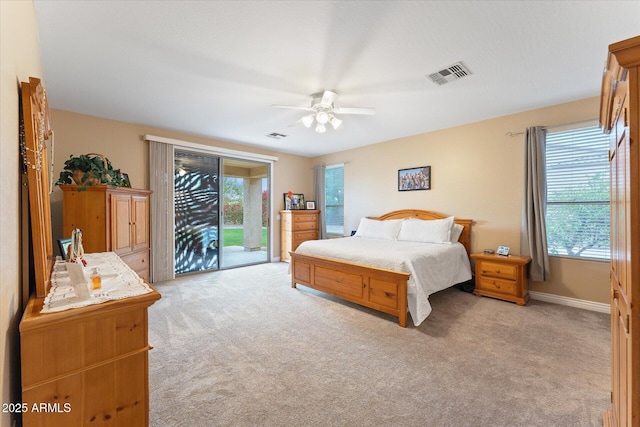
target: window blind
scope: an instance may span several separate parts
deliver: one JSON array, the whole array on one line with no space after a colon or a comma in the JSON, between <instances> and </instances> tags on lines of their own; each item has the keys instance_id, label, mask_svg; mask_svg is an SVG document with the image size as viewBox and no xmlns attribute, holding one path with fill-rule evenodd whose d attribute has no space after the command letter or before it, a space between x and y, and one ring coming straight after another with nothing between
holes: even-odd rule
<instances>
[{"instance_id":1,"label":"window blind","mask_svg":"<svg viewBox=\"0 0 640 427\"><path fill-rule=\"evenodd\" d=\"M609 259L609 186L608 137L597 126L546 134L547 209L546 214L548 248L550 255L605 259Z\"/></svg>"},{"instance_id":2,"label":"window blind","mask_svg":"<svg viewBox=\"0 0 640 427\"><path fill-rule=\"evenodd\" d=\"M338 234L342 235L344 232L344 165L339 165L335 166L328 166L325 171L325 196L326 210L325 214L327 231L330 234Z\"/></svg>"}]
</instances>

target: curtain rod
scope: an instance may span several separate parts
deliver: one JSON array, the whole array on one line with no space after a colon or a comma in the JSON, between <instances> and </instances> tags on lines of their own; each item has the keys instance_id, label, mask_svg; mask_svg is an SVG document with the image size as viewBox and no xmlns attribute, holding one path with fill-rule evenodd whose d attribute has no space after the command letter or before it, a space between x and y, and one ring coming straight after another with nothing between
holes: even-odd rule
<instances>
[{"instance_id":1,"label":"curtain rod","mask_svg":"<svg viewBox=\"0 0 640 427\"><path fill-rule=\"evenodd\" d=\"M342 162L330 164L325 164L323 165L327 168L337 167L343 165L347 165L351 163L350 161L344 161L346 162ZM314 165L311 169L313 169L317 166L322 165L320 164L316 165Z\"/></svg>"},{"instance_id":2,"label":"curtain rod","mask_svg":"<svg viewBox=\"0 0 640 427\"><path fill-rule=\"evenodd\" d=\"M598 119L597 118L595 119L591 119L574 122L551 126L543 126L543 129L549 130L550 129L554 129L562 127L577 125L581 124L594 122L598 123ZM520 132L509 132L505 133L505 137L506 136L514 137L526 133L523 131Z\"/></svg>"}]
</instances>

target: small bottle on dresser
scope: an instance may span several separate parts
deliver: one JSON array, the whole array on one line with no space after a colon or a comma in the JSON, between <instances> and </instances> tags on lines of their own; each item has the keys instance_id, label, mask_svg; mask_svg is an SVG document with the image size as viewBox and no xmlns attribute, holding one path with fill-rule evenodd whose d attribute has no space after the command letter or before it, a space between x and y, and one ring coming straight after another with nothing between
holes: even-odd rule
<instances>
[{"instance_id":1,"label":"small bottle on dresser","mask_svg":"<svg viewBox=\"0 0 640 427\"><path fill-rule=\"evenodd\" d=\"M94 268L92 272L90 277L91 279L91 286L92 290L100 289L101 287L101 276L98 270L98 268Z\"/></svg>"}]
</instances>

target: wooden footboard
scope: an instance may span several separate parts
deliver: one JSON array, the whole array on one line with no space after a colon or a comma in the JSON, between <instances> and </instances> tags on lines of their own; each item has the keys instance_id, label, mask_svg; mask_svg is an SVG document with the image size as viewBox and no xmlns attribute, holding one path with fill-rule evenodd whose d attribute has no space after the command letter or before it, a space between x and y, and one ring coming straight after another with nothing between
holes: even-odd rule
<instances>
[{"instance_id":1,"label":"wooden footboard","mask_svg":"<svg viewBox=\"0 0 640 427\"><path fill-rule=\"evenodd\" d=\"M411 273L400 272L321 257L304 255L291 252L291 267L292 287L295 288L297 283L373 309L398 317L398 322L401 327L406 327L407 315L407 282Z\"/></svg>"}]
</instances>

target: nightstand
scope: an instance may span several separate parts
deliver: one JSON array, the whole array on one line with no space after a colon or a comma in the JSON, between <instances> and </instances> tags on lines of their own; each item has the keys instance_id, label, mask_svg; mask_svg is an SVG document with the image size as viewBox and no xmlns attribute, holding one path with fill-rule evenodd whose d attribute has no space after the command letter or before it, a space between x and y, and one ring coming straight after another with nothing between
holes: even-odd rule
<instances>
[{"instance_id":1,"label":"nightstand","mask_svg":"<svg viewBox=\"0 0 640 427\"><path fill-rule=\"evenodd\" d=\"M529 299L528 284L527 267L531 260L530 256L517 256L513 255L505 256L490 254L479 253L470 255L475 261L475 289L474 294L478 296L487 296L517 303L519 305L525 305Z\"/></svg>"}]
</instances>

